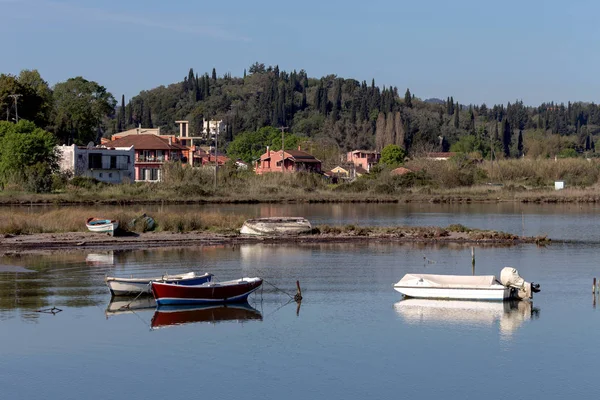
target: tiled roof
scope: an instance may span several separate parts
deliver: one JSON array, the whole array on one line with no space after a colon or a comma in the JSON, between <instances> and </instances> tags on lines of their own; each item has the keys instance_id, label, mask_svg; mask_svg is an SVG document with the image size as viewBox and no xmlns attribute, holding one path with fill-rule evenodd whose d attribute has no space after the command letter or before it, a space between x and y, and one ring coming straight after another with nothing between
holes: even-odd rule
<instances>
[{"instance_id":1,"label":"tiled roof","mask_svg":"<svg viewBox=\"0 0 600 400\"><path fill-rule=\"evenodd\" d=\"M156 135L150 134L142 134L138 135L129 135L116 140L105 143L104 145L108 147L128 147L133 145L136 150L183 150L187 149L186 147L175 143L169 144L168 140L162 138Z\"/></svg>"},{"instance_id":2,"label":"tiled roof","mask_svg":"<svg viewBox=\"0 0 600 400\"><path fill-rule=\"evenodd\" d=\"M405 174L413 172L413 171L407 168L403 167L399 167L391 171L391 174L396 175L405 175Z\"/></svg>"}]
</instances>

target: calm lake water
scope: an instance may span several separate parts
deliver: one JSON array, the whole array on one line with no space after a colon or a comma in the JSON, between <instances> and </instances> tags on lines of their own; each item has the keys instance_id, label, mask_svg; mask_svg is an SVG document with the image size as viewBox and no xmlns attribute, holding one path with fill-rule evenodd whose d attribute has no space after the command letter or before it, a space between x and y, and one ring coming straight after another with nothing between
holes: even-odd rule
<instances>
[{"instance_id":1,"label":"calm lake water","mask_svg":"<svg viewBox=\"0 0 600 400\"><path fill-rule=\"evenodd\" d=\"M498 274L503 266L512 265L528 280L543 285L532 303L502 304L403 300L391 286L407 272L471 274L470 246L455 245L384 244L254 245L142 250L127 252L67 252L44 256L3 257L0 269L0 386L3 399L153 399L170 398L249 399L376 399L399 398L438 399L533 399L596 398L600 350L596 340L600 325L591 289L592 277L600 277L600 229L595 228L595 208L559 207L510 208L485 206L321 205L311 206L247 206L243 213L258 215L287 211L323 223L446 225L457 222L475 228L495 228L520 233L524 219L526 234L545 234L575 241L548 246L476 247L476 274ZM213 272L219 280L256 275L267 280L263 290L251 296L248 306L158 313L149 298L137 302L135 312L119 312L120 303L112 302L103 281L104 275L148 275L186 271ZM301 282L304 298L300 308L275 286L293 295L296 279ZM53 307L64 310L55 315L36 311ZM240 212L241 208L211 206L226 212Z\"/></svg>"}]
</instances>

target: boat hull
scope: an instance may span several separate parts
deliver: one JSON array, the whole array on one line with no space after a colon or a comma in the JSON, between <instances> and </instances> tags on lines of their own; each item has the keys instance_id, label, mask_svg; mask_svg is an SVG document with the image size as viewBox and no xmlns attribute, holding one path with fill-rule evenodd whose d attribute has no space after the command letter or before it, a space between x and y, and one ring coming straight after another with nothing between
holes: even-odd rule
<instances>
[{"instance_id":1,"label":"boat hull","mask_svg":"<svg viewBox=\"0 0 600 400\"><path fill-rule=\"evenodd\" d=\"M448 288L426 287L408 287L395 285L394 289L409 298L438 299L467 300L500 301L511 299L513 290L510 288L501 286L486 288Z\"/></svg>"},{"instance_id":2,"label":"boat hull","mask_svg":"<svg viewBox=\"0 0 600 400\"><path fill-rule=\"evenodd\" d=\"M137 295L141 293L148 294L152 294L150 282L163 282L172 283L180 285L198 285L212 281L211 280L213 275L208 273L197 276L193 272L179 275L167 275L158 277L144 278L127 278L107 277L105 280L108 287L113 296L120 296Z\"/></svg>"},{"instance_id":3,"label":"boat hull","mask_svg":"<svg viewBox=\"0 0 600 400\"><path fill-rule=\"evenodd\" d=\"M264 236L277 235L295 235L309 233L312 231L312 227L309 221L304 218L299 218L291 217L289 218L262 218L252 219L245 221L240 231L241 234L250 235L260 235Z\"/></svg>"},{"instance_id":4,"label":"boat hull","mask_svg":"<svg viewBox=\"0 0 600 400\"><path fill-rule=\"evenodd\" d=\"M111 235L115 235L114 234L119 225L119 222L115 220L104 220L93 218L89 218L86 223L86 227L87 227L89 231L97 233L107 233Z\"/></svg>"},{"instance_id":5,"label":"boat hull","mask_svg":"<svg viewBox=\"0 0 600 400\"><path fill-rule=\"evenodd\" d=\"M239 280L219 283L208 283L203 285L189 286L176 285L157 282L152 282L152 293L156 300L158 306L171 305L185 305L245 302L250 294L258 289L262 284L262 279L258 278L244 278Z\"/></svg>"}]
</instances>

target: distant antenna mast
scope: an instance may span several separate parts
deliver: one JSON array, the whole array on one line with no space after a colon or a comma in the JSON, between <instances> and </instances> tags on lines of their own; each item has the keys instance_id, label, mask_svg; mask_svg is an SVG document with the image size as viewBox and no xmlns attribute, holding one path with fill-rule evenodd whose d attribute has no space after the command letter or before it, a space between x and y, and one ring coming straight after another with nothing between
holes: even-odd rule
<instances>
[{"instance_id":1,"label":"distant antenna mast","mask_svg":"<svg viewBox=\"0 0 600 400\"><path fill-rule=\"evenodd\" d=\"M15 106L16 122L17 124L18 122L18 107L17 102L18 98L22 96L21 94L12 94L8 96L12 98L13 98Z\"/></svg>"}]
</instances>

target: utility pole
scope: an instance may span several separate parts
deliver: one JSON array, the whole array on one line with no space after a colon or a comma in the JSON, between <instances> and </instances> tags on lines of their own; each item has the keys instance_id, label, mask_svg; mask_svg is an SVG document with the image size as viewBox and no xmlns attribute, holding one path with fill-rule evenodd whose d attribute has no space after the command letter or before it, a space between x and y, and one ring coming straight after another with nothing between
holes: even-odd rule
<instances>
[{"instance_id":1,"label":"utility pole","mask_svg":"<svg viewBox=\"0 0 600 400\"><path fill-rule=\"evenodd\" d=\"M218 126L216 126L215 131L215 167L214 184L214 188L216 194L217 186L218 164ZM207 131L210 131L210 119L207 123Z\"/></svg>"},{"instance_id":2,"label":"utility pole","mask_svg":"<svg viewBox=\"0 0 600 400\"><path fill-rule=\"evenodd\" d=\"M281 126L279 129L281 130L282 137L282 141L281 158L281 167L282 173L285 172L284 165L284 130L288 128L289 127L285 127Z\"/></svg>"},{"instance_id":3,"label":"utility pole","mask_svg":"<svg viewBox=\"0 0 600 400\"><path fill-rule=\"evenodd\" d=\"M18 122L18 109L17 102L18 98L22 96L21 94L12 94L8 96L14 99L15 108L16 120L15 118L17 124Z\"/></svg>"}]
</instances>

